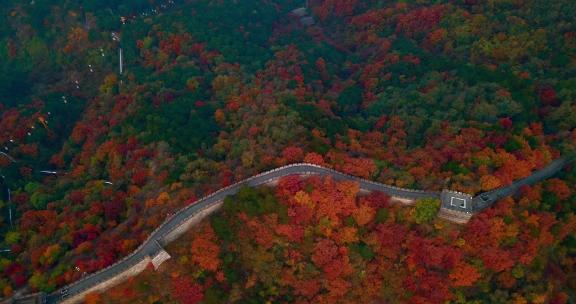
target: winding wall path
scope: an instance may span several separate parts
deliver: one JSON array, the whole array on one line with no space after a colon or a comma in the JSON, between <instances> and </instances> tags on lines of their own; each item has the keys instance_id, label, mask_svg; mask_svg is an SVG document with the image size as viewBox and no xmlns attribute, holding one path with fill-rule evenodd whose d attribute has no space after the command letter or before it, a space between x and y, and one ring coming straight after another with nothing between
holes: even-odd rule
<instances>
[{"instance_id":1,"label":"winding wall path","mask_svg":"<svg viewBox=\"0 0 576 304\"><path fill-rule=\"evenodd\" d=\"M117 277L122 277L139 273L143 261L154 257L163 251L162 246L176 238L193 224L219 207L226 196L236 194L244 185L252 187L269 183L289 175L307 175L314 174L330 176L336 180L350 180L357 181L361 189L369 191L380 191L394 197L411 200L426 198L441 198L441 192L433 191L411 190L382 184L349 175L313 164L301 163L280 167L251 177L217 191L198 200L194 203L182 209L170 217L161 225L131 254L107 268L89 275L43 298L47 303L74 302L87 291L101 288L111 281L117 281ZM472 210L476 211L487 207L500 198L514 193L523 185L528 185L549 177L561 170L569 162L564 159L558 159L545 168L535 172L530 176L516 182L509 186L478 195L472 199ZM475 207L474 203L480 204Z\"/></svg>"},{"instance_id":2,"label":"winding wall path","mask_svg":"<svg viewBox=\"0 0 576 304\"><path fill-rule=\"evenodd\" d=\"M482 210L490 206L498 200L505 197L512 195L518 191L523 186L530 185L553 176L569 163L569 160L565 158L561 158L553 161L547 166L544 168L535 172L528 177L515 181L510 185L482 193L473 198L473 202L472 205L475 212Z\"/></svg>"}]
</instances>

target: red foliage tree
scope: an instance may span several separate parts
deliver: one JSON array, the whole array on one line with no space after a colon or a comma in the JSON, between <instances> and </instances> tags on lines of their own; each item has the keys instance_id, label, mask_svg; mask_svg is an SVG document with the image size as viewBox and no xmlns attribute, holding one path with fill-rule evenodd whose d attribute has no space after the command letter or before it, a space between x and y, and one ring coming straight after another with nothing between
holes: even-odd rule
<instances>
[{"instance_id":1,"label":"red foliage tree","mask_svg":"<svg viewBox=\"0 0 576 304\"><path fill-rule=\"evenodd\" d=\"M396 29L397 32L402 32L409 36L413 36L416 34L429 31L435 28L437 24L441 21L443 15L446 8L444 5L433 5L435 6L418 8L411 11L398 17L398 21Z\"/></svg>"},{"instance_id":2,"label":"red foliage tree","mask_svg":"<svg viewBox=\"0 0 576 304\"><path fill-rule=\"evenodd\" d=\"M323 166L325 166L323 157L319 154L312 152L311 153L307 153L305 157L304 158L304 162L318 165Z\"/></svg>"},{"instance_id":3,"label":"red foliage tree","mask_svg":"<svg viewBox=\"0 0 576 304\"><path fill-rule=\"evenodd\" d=\"M452 281L453 286L461 287L465 286L466 287L472 286L479 278L480 280L481 275L475 267L466 263L459 263L451 272L449 277Z\"/></svg>"},{"instance_id":4,"label":"red foliage tree","mask_svg":"<svg viewBox=\"0 0 576 304\"><path fill-rule=\"evenodd\" d=\"M138 169L132 176L132 183L140 187L144 185L146 183L148 176L148 170L144 169Z\"/></svg>"},{"instance_id":5,"label":"red foliage tree","mask_svg":"<svg viewBox=\"0 0 576 304\"><path fill-rule=\"evenodd\" d=\"M512 120L508 117L503 117L505 118L500 118L498 122L499 122L500 126L505 129L510 129L512 126Z\"/></svg>"},{"instance_id":6,"label":"red foliage tree","mask_svg":"<svg viewBox=\"0 0 576 304\"><path fill-rule=\"evenodd\" d=\"M74 204L78 205L83 203L84 201L85 194L84 191L80 190L74 190L76 191L71 191L68 196L69 200Z\"/></svg>"},{"instance_id":7,"label":"red foliage tree","mask_svg":"<svg viewBox=\"0 0 576 304\"><path fill-rule=\"evenodd\" d=\"M178 301L179 303L186 304L195 304L201 302L204 297L203 292L203 288L200 284L192 283L188 278L182 277L177 277L172 279L172 291L174 296Z\"/></svg>"},{"instance_id":8,"label":"red foliage tree","mask_svg":"<svg viewBox=\"0 0 576 304\"><path fill-rule=\"evenodd\" d=\"M404 284L408 290L414 293L413 297L410 299L410 303L444 303L452 298L452 295L443 277L437 273L424 271L421 275L408 277Z\"/></svg>"},{"instance_id":9,"label":"red foliage tree","mask_svg":"<svg viewBox=\"0 0 576 304\"><path fill-rule=\"evenodd\" d=\"M322 239L315 245L313 254L311 258L316 266L321 267L329 263L335 259L338 255L338 248L335 243L331 240L327 239Z\"/></svg>"},{"instance_id":10,"label":"red foliage tree","mask_svg":"<svg viewBox=\"0 0 576 304\"><path fill-rule=\"evenodd\" d=\"M549 179L546 183L546 190L547 190L554 193L560 200L564 200L568 199L571 195L571 190L568 186L564 181L557 178Z\"/></svg>"},{"instance_id":11,"label":"red foliage tree","mask_svg":"<svg viewBox=\"0 0 576 304\"><path fill-rule=\"evenodd\" d=\"M495 271L498 272L504 271L510 269L514 266L515 262L509 252L495 248L486 248L480 251L480 255L486 267Z\"/></svg>"},{"instance_id":12,"label":"red foliage tree","mask_svg":"<svg viewBox=\"0 0 576 304\"><path fill-rule=\"evenodd\" d=\"M546 86L539 89L539 97L541 101L544 105L557 106L561 103L557 96L555 89L549 86Z\"/></svg>"},{"instance_id":13,"label":"red foliage tree","mask_svg":"<svg viewBox=\"0 0 576 304\"><path fill-rule=\"evenodd\" d=\"M303 158L303 151L302 149L298 147L291 146L286 148L285 148L282 153L283 158L289 163L293 163L301 161Z\"/></svg>"}]
</instances>

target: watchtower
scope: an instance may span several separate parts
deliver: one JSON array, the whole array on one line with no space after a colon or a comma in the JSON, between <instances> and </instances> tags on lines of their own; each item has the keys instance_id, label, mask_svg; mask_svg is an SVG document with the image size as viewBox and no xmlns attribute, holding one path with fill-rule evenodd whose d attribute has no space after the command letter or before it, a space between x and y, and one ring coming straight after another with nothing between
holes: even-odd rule
<instances>
[{"instance_id":1,"label":"watchtower","mask_svg":"<svg viewBox=\"0 0 576 304\"><path fill-rule=\"evenodd\" d=\"M444 189L441 194L441 207L452 210L463 212L469 212L469 213L473 212L472 200L472 196L468 194L460 192Z\"/></svg>"},{"instance_id":2,"label":"watchtower","mask_svg":"<svg viewBox=\"0 0 576 304\"><path fill-rule=\"evenodd\" d=\"M444 189L441 194L441 207L438 216L447 220L454 222L463 224L467 222L473 214L473 197L470 195L465 193L454 191Z\"/></svg>"}]
</instances>

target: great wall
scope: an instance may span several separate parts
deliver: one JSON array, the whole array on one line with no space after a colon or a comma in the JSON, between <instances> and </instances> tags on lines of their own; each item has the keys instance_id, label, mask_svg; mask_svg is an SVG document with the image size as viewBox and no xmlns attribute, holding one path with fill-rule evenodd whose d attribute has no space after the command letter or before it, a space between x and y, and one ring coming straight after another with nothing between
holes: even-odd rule
<instances>
[{"instance_id":1,"label":"great wall","mask_svg":"<svg viewBox=\"0 0 576 304\"><path fill-rule=\"evenodd\" d=\"M275 185L280 178L291 175L321 175L330 176L335 180L352 180L358 182L362 192L366 193L374 191L379 191L390 195L392 200L405 204L411 204L421 198L434 198L442 200L438 217L459 224L465 224L473 215L490 206L500 199L515 194L522 186L536 183L552 176L560 171L570 161L565 158L560 158L525 178L516 181L510 185L474 196L460 192L448 190L438 191L429 191L406 189L379 183L342 173L335 170L312 164L304 163L292 164L261 173L214 192L179 210L153 231L147 239L131 254L104 269L89 275L50 294L39 293L15 299L10 299L2 303L77 303L82 301L85 295L93 291L102 291L142 272L150 262L156 268L164 261L170 258L169 254L163 249L165 245L175 240L197 223L220 208L225 197L235 194L244 186Z\"/></svg>"}]
</instances>

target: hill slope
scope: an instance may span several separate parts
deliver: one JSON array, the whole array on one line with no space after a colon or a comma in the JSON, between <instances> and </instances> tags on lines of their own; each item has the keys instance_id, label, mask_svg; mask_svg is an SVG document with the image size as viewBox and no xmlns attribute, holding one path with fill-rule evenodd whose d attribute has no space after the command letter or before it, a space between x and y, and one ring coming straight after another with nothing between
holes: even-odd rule
<instances>
[{"instance_id":1,"label":"hill slope","mask_svg":"<svg viewBox=\"0 0 576 304\"><path fill-rule=\"evenodd\" d=\"M507 184L543 166L562 153L573 152L576 139L574 109L576 33L574 1L420 1L416 4L371 1L312 1L307 14L315 19L315 25L306 25L288 12L302 4L291 1L151 1L144 4L133 2L37 0L29 3L9 2L0 8L0 61L0 148L18 162L0 154L0 170L4 178L0 200L0 249L10 249L0 255L0 289L6 297L22 287L48 292L108 265L134 250L167 215L206 193L266 169L301 160L325 165L351 174L398 186L432 190L447 188L473 193ZM576 205L570 191L576 178L571 167L557 180L545 183L543 195L530 203L568 224ZM118 71L119 47L124 51L123 74Z\"/></svg>"},{"instance_id":2,"label":"hill slope","mask_svg":"<svg viewBox=\"0 0 576 304\"><path fill-rule=\"evenodd\" d=\"M421 200L413 208L391 204L387 195L375 192L366 196L359 193L358 184L351 182L336 182L329 178L314 176L305 180L292 176L282 179L276 188L244 188L234 197L226 200L222 211L199 225L184 238L166 248L173 257L156 271L151 267L135 278L102 294L90 294L86 296L87 303L124 303L134 301L145 303L169 302L188 303L372 303L376 302L409 303L444 303L449 300L459 303L508 303L517 301L565 303L574 282L569 252L576 223L575 217L568 223L556 220L554 212L539 210L530 204L543 192L540 186L527 190L516 200L507 199L473 219L467 226L455 226L435 218L439 202Z\"/></svg>"}]
</instances>

